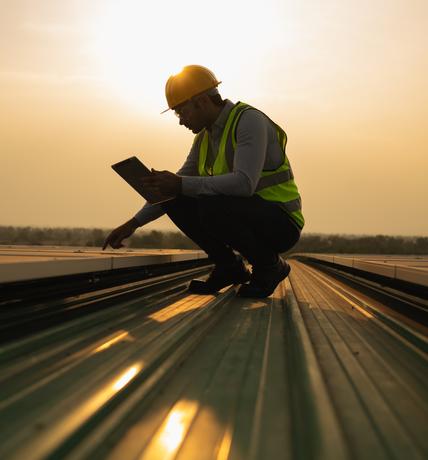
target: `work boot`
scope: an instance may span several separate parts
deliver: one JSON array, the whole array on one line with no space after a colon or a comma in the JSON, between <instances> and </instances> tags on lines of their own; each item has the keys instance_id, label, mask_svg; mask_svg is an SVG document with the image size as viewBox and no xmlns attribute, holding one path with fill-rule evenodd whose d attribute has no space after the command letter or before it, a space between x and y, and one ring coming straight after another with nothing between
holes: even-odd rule
<instances>
[{"instance_id":1,"label":"work boot","mask_svg":"<svg viewBox=\"0 0 428 460\"><path fill-rule=\"evenodd\" d=\"M249 284L243 284L238 292L238 296L242 297L257 298L265 298L271 295L275 290L279 283L287 277L291 269L288 263L280 257L278 261L275 265L262 267L254 267L252 275Z\"/></svg>"},{"instance_id":2,"label":"work boot","mask_svg":"<svg viewBox=\"0 0 428 460\"><path fill-rule=\"evenodd\" d=\"M250 280L251 274L244 264L242 258L238 257L235 264L229 265L221 265L217 264L206 281L195 279L190 282L188 289L189 292L197 294L214 294L219 290L229 285L245 283Z\"/></svg>"}]
</instances>

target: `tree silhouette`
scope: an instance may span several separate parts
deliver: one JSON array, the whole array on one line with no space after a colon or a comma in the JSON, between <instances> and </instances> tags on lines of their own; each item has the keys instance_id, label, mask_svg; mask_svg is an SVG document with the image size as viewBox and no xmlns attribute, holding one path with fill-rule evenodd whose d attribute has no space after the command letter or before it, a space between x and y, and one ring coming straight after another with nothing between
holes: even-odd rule
<instances>
[{"instance_id":1,"label":"tree silhouette","mask_svg":"<svg viewBox=\"0 0 428 460\"><path fill-rule=\"evenodd\" d=\"M379 254L428 255L428 237L410 237L381 235L369 236L326 234L303 234L300 240L290 253L302 252L354 254ZM7 245L51 245L60 246L101 247L110 230L97 228L90 229L84 228L51 228L0 226L0 244ZM143 229L138 231L124 243L129 247L134 248L149 248L154 249L158 248L197 249L196 244L179 231L162 232L157 230L147 231Z\"/></svg>"}]
</instances>

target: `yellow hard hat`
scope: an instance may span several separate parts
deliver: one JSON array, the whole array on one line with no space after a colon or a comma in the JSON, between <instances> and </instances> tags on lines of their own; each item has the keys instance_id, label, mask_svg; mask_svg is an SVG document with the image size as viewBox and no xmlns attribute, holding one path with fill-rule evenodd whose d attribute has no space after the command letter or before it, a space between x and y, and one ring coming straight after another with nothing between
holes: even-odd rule
<instances>
[{"instance_id":1,"label":"yellow hard hat","mask_svg":"<svg viewBox=\"0 0 428 460\"><path fill-rule=\"evenodd\" d=\"M196 65L187 65L178 74L170 76L165 87L165 93L169 108L164 111L163 113L169 110L199 94L210 89L217 87L221 82L217 80L213 72L204 66Z\"/></svg>"}]
</instances>

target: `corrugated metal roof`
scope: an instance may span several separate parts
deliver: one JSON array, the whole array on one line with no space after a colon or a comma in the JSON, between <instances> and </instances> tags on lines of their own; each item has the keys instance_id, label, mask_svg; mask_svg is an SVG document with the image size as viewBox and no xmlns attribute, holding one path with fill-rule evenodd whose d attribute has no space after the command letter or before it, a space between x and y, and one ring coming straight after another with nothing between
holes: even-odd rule
<instances>
[{"instance_id":1,"label":"corrugated metal roof","mask_svg":"<svg viewBox=\"0 0 428 460\"><path fill-rule=\"evenodd\" d=\"M100 271L108 271L125 268L138 267L154 264L162 264L207 258L206 253L200 250L183 250L133 249L107 250L103 251L98 248L79 248L19 246L0 246L0 283L46 278L56 276L62 276Z\"/></svg>"},{"instance_id":2,"label":"corrugated metal roof","mask_svg":"<svg viewBox=\"0 0 428 460\"><path fill-rule=\"evenodd\" d=\"M373 255L356 255L334 254L317 254L307 253L300 255L305 259L328 262L338 266L351 268L397 280L409 282L428 287L428 256L395 256Z\"/></svg>"},{"instance_id":3,"label":"corrugated metal roof","mask_svg":"<svg viewBox=\"0 0 428 460\"><path fill-rule=\"evenodd\" d=\"M427 354L368 311L358 299L350 295L327 275L293 261L290 279L280 285L272 297L260 300L235 298L235 288L226 289L218 296L173 295L169 298L136 299L119 304L92 320L88 316L0 348L0 421L0 457L6 459L73 458L98 459L257 459L426 458L428 454L428 433Z\"/></svg>"}]
</instances>

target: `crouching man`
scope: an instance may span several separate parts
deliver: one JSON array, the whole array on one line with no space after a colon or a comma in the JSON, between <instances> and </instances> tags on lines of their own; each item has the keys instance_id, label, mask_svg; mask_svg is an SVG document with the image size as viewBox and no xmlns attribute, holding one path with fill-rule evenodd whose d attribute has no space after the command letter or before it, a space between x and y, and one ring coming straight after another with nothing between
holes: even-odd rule
<instances>
[{"instance_id":1,"label":"crouching man","mask_svg":"<svg viewBox=\"0 0 428 460\"><path fill-rule=\"evenodd\" d=\"M220 83L209 69L198 65L190 65L167 80L165 93L169 108L175 112L181 124L196 134L189 155L180 170L175 174L168 171L156 172L153 176L142 179L146 190L176 197L169 201L155 205L147 204L129 221L112 231L105 241L103 249L109 245L114 248L121 248L123 239L131 236L136 229L166 213L181 231L206 252L215 265L213 270L206 281L193 280L188 287L191 292L202 294L214 293L230 284L242 284L237 294L243 297L263 298L272 294L278 284L289 275L290 267L280 254L292 248L298 241L304 224L300 197L285 150L287 137L283 129L254 107L241 102L235 103L221 97L217 88ZM252 267L251 273L236 252L242 255Z\"/></svg>"}]
</instances>

